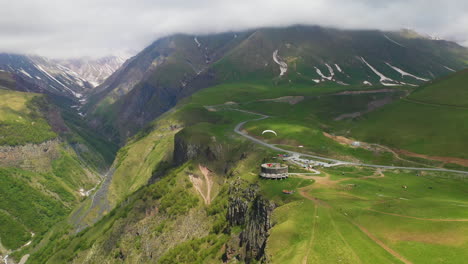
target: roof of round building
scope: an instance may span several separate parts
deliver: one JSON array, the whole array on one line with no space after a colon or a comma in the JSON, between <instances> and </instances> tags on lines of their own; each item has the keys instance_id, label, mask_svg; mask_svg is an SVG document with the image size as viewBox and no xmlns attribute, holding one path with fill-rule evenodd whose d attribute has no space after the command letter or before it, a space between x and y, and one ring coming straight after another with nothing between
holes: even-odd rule
<instances>
[{"instance_id":1,"label":"roof of round building","mask_svg":"<svg viewBox=\"0 0 468 264\"><path fill-rule=\"evenodd\" d=\"M261 165L261 167L266 168L287 168L288 166L284 164L278 163L265 163Z\"/></svg>"}]
</instances>

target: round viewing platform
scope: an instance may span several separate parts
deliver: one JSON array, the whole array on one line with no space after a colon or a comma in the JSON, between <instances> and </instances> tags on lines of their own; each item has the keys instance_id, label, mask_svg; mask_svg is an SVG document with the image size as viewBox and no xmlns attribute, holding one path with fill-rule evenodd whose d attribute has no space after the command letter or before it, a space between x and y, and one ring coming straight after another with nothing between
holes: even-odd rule
<instances>
[{"instance_id":1,"label":"round viewing platform","mask_svg":"<svg viewBox=\"0 0 468 264\"><path fill-rule=\"evenodd\" d=\"M261 165L261 168L260 177L267 179L284 179L288 178L288 166L283 164L277 163L266 163Z\"/></svg>"}]
</instances>

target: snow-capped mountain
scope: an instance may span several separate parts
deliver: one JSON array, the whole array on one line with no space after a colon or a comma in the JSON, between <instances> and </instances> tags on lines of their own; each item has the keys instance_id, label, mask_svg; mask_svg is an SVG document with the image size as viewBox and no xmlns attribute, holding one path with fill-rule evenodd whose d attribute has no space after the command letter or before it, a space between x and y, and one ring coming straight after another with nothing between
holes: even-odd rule
<instances>
[{"instance_id":1,"label":"snow-capped mountain","mask_svg":"<svg viewBox=\"0 0 468 264\"><path fill-rule=\"evenodd\" d=\"M13 73L21 77L25 81L30 83L41 91L45 92L69 97L80 98L89 90L94 87L85 79L79 76L79 74L64 66L46 58L38 56L23 55L2 53L0 55L0 69L6 71Z\"/></svg>"},{"instance_id":2,"label":"snow-capped mountain","mask_svg":"<svg viewBox=\"0 0 468 264\"><path fill-rule=\"evenodd\" d=\"M80 76L85 79L95 87L99 85L113 73L125 62L127 58L122 56L109 56L100 58L97 59L87 58L60 60L59 63L67 67L75 72Z\"/></svg>"}]
</instances>

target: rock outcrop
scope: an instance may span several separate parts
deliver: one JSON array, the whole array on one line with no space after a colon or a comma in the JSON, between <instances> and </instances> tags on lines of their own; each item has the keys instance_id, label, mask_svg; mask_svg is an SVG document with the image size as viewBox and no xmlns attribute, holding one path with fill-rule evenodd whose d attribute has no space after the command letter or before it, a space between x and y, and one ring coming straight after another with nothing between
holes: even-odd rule
<instances>
[{"instance_id":1,"label":"rock outcrop","mask_svg":"<svg viewBox=\"0 0 468 264\"><path fill-rule=\"evenodd\" d=\"M60 141L56 139L48 141L38 144L29 144L18 146L0 146L0 166L9 167L17 167L28 170L35 171L43 171L47 170L50 166L51 162L59 157L60 153Z\"/></svg>"},{"instance_id":2,"label":"rock outcrop","mask_svg":"<svg viewBox=\"0 0 468 264\"><path fill-rule=\"evenodd\" d=\"M226 246L225 260L236 258L247 263L256 262L266 263L268 261L265 255L265 247L271 226L271 215L275 207L275 204L261 196L258 191L258 185L248 185L240 180L237 180L231 184L229 191L229 200L227 217L230 227L239 226L244 227L243 231L237 236L232 237L230 242Z\"/></svg>"},{"instance_id":3,"label":"rock outcrop","mask_svg":"<svg viewBox=\"0 0 468 264\"><path fill-rule=\"evenodd\" d=\"M202 140L197 140L190 138L185 137L184 129L175 135L174 144L174 162L177 166L182 164L190 160L198 160L203 159L209 161L218 161L223 159L224 155L223 150L223 146L212 139Z\"/></svg>"}]
</instances>

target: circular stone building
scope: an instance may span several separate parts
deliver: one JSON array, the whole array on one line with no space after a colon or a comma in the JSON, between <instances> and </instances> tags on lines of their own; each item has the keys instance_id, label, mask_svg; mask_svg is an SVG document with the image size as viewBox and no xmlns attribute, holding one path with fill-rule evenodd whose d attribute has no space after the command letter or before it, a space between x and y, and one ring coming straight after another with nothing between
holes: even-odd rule
<instances>
[{"instance_id":1,"label":"circular stone building","mask_svg":"<svg viewBox=\"0 0 468 264\"><path fill-rule=\"evenodd\" d=\"M260 175L262 178L273 179L283 179L288 178L288 166L283 164L277 163L266 163L261 165L261 170Z\"/></svg>"}]
</instances>

